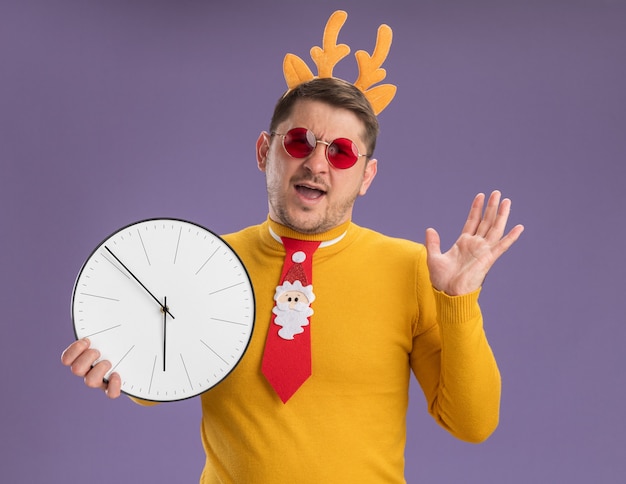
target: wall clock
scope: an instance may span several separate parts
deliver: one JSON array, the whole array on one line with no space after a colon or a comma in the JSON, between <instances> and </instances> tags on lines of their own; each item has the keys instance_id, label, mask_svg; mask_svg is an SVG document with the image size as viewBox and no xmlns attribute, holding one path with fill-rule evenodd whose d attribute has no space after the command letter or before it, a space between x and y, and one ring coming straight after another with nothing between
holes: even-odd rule
<instances>
[{"instance_id":1,"label":"wall clock","mask_svg":"<svg viewBox=\"0 0 626 484\"><path fill-rule=\"evenodd\" d=\"M160 218L140 221L119 229L103 241L87 259L80 270L73 291L71 307L75 336L79 338L88 337L92 346L101 352L101 359L109 360L113 366L104 379L115 371L121 375L123 393L150 401L174 401L190 398L210 389L227 377L244 355L253 332L255 313L254 291L249 276L242 262L230 246L220 237L204 227L180 219Z\"/></svg>"}]
</instances>

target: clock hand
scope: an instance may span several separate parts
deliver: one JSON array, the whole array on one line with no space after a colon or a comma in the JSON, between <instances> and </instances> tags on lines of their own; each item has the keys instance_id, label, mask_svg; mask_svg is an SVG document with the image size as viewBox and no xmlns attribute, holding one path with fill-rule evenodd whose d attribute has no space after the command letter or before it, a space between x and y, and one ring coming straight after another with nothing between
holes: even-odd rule
<instances>
[{"instance_id":1,"label":"clock hand","mask_svg":"<svg viewBox=\"0 0 626 484\"><path fill-rule=\"evenodd\" d=\"M165 310L163 312L163 370L165 373L166 369L166 346L167 324L167 299L165 296L164 302L164 306Z\"/></svg>"},{"instance_id":2,"label":"clock hand","mask_svg":"<svg viewBox=\"0 0 626 484\"><path fill-rule=\"evenodd\" d=\"M161 304L160 302L150 291L128 268L106 245L105 248L116 260L141 286L159 305L163 311L170 315L174 320L175 318L171 313L168 308Z\"/></svg>"}]
</instances>

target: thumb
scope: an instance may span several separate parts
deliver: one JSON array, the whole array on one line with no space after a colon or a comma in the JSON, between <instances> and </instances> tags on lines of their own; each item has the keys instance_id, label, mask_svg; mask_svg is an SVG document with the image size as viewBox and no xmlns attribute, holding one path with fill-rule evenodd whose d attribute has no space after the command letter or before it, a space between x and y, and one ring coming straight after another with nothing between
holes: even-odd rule
<instances>
[{"instance_id":1,"label":"thumb","mask_svg":"<svg viewBox=\"0 0 626 484\"><path fill-rule=\"evenodd\" d=\"M436 230L432 228L427 228L425 236L425 244L427 251L429 257L441 255L440 238L439 234Z\"/></svg>"}]
</instances>

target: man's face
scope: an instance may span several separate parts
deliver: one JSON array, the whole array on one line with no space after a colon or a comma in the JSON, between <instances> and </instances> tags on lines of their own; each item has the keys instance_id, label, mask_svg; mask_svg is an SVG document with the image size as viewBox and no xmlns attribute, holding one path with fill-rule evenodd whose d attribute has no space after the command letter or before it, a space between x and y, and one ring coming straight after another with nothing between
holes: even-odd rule
<instances>
[{"instance_id":1,"label":"man's face","mask_svg":"<svg viewBox=\"0 0 626 484\"><path fill-rule=\"evenodd\" d=\"M355 165L347 169L337 169L331 166L326 159L325 152L326 145L319 143L311 155L303 159L293 158L285 152L280 135L272 137L264 131L257 140L257 160L260 171L265 171L269 205L269 214L272 219L302 233L319 233L327 231L351 219L354 202L358 196L366 193L376 173L377 163L373 158L366 165L366 157L359 157ZM292 115L278 126L276 131L283 134L294 127L302 127L311 130L317 138L328 142L341 137L350 139L355 142L360 153L367 152L362 136L364 125L354 113L315 101L298 101L294 107Z\"/></svg>"}]
</instances>

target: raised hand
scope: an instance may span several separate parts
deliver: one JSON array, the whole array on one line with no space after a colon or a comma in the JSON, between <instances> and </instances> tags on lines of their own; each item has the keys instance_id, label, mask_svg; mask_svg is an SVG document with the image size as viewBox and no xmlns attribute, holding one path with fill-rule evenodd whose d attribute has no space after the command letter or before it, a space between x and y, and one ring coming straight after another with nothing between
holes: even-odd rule
<instances>
[{"instance_id":1,"label":"raised hand","mask_svg":"<svg viewBox=\"0 0 626 484\"><path fill-rule=\"evenodd\" d=\"M425 244L428 252L427 261L433 286L446 294L453 296L471 293L481 286L489 270L495 262L519 237L524 229L523 225L517 225L504 235L512 201L508 199L501 200L501 193L495 190L490 196L483 214L485 195L481 193L476 196L472 204L467 220L457 241L446 253L441 253L440 238L436 230L428 228L426 232Z\"/></svg>"}]
</instances>

